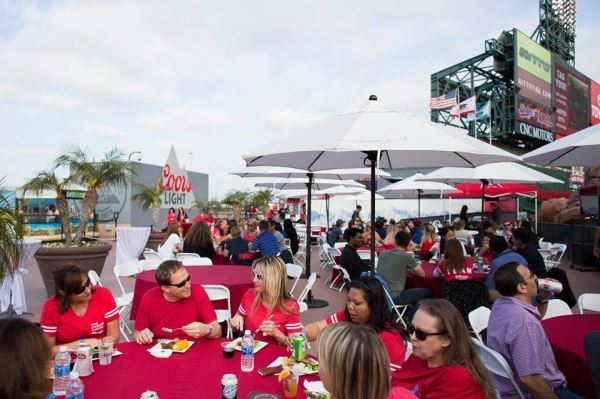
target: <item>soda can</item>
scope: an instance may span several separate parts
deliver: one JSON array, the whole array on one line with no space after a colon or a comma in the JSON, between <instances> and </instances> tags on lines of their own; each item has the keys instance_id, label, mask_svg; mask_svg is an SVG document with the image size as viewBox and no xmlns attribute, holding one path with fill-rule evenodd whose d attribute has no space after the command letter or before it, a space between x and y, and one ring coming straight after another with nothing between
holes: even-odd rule
<instances>
[{"instance_id":1,"label":"soda can","mask_svg":"<svg viewBox=\"0 0 600 399\"><path fill-rule=\"evenodd\" d=\"M93 372L92 359L92 347L80 346L77 350L77 355L74 367L74 371L77 371L81 377L88 376Z\"/></svg>"},{"instance_id":2,"label":"soda can","mask_svg":"<svg viewBox=\"0 0 600 399\"><path fill-rule=\"evenodd\" d=\"M141 394L140 399L159 399L159 397L157 393L153 391L147 390Z\"/></svg>"},{"instance_id":3,"label":"soda can","mask_svg":"<svg viewBox=\"0 0 600 399\"><path fill-rule=\"evenodd\" d=\"M297 333L292 336L293 357L295 361L300 361L306 357L306 337L301 333Z\"/></svg>"},{"instance_id":4,"label":"soda can","mask_svg":"<svg viewBox=\"0 0 600 399\"><path fill-rule=\"evenodd\" d=\"M221 381L222 389L222 399L237 399L237 388L238 382L236 374L224 374Z\"/></svg>"},{"instance_id":5,"label":"soda can","mask_svg":"<svg viewBox=\"0 0 600 399\"><path fill-rule=\"evenodd\" d=\"M546 291L551 292L557 294L561 293L563 288L562 284L558 281L548 279L544 279L540 278L539 280L538 278L538 290Z\"/></svg>"}]
</instances>

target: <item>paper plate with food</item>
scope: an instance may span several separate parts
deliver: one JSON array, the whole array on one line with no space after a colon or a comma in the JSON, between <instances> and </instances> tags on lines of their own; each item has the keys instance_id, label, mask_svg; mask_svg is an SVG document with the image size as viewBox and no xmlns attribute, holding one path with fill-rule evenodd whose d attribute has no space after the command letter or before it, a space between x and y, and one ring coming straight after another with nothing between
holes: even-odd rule
<instances>
[{"instance_id":1,"label":"paper plate with food","mask_svg":"<svg viewBox=\"0 0 600 399\"><path fill-rule=\"evenodd\" d=\"M240 337L230 342L229 347L234 347L236 350L241 351L242 341L242 337ZM255 340L254 343L254 353L258 352L266 346L267 346L267 342Z\"/></svg>"},{"instance_id":2,"label":"paper plate with food","mask_svg":"<svg viewBox=\"0 0 600 399\"><path fill-rule=\"evenodd\" d=\"M280 356L271 363L268 367L270 368L281 367L280 371L285 369L290 370L294 370L295 374L303 375L314 374L318 372L318 364L319 364L317 360L308 356L298 361L294 360L293 357L288 357Z\"/></svg>"},{"instance_id":3,"label":"paper plate with food","mask_svg":"<svg viewBox=\"0 0 600 399\"><path fill-rule=\"evenodd\" d=\"M331 399L330 392L326 391L321 381L309 381L305 380L304 385L305 391L307 398L314 399Z\"/></svg>"},{"instance_id":4,"label":"paper plate with food","mask_svg":"<svg viewBox=\"0 0 600 399\"><path fill-rule=\"evenodd\" d=\"M176 338L174 339L159 339L157 343L152 347L147 350L151 351L166 350L170 350L175 353L184 353L193 345L195 341L190 341L186 339L180 339Z\"/></svg>"}]
</instances>

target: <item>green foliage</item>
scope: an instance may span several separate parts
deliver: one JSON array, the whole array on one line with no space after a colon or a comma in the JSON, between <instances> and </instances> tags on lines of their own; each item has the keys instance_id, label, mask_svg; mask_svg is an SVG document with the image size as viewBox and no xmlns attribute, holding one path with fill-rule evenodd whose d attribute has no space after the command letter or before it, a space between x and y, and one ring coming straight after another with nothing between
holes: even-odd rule
<instances>
[{"instance_id":1,"label":"green foliage","mask_svg":"<svg viewBox=\"0 0 600 399\"><path fill-rule=\"evenodd\" d=\"M158 206L159 208L162 203L162 195L164 190L154 185L136 184L140 191L132 196L132 200L138 202L141 206L143 210L147 210L154 206Z\"/></svg>"},{"instance_id":2,"label":"green foliage","mask_svg":"<svg viewBox=\"0 0 600 399\"><path fill-rule=\"evenodd\" d=\"M275 196L271 189L264 189L253 193L250 202L256 206L262 212L267 212L269 205L273 200Z\"/></svg>"},{"instance_id":3,"label":"green foliage","mask_svg":"<svg viewBox=\"0 0 600 399\"><path fill-rule=\"evenodd\" d=\"M18 266L21 253L21 248L19 244L24 234L24 228L21 217L11 205L6 192L3 186L4 179L0 179L0 282L6 274L12 275Z\"/></svg>"}]
</instances>

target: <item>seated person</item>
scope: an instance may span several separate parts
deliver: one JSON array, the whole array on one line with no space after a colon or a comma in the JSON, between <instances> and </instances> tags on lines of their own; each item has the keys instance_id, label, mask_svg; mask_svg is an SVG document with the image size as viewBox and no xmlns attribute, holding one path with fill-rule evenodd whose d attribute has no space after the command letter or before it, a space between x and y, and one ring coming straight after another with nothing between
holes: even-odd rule
<instances>
[{"instance_id":1,"label":"seated person","mask_svg":"<svg viewBox=\"0 0 600 399\"><path fill-rule=\"evenodd\" d=\"M371 270L366 263L365 265L356 250L363 245L363 236L361 230L354 228L347 229L348 237L348 244L343 249L340 258L340 264L348 273L351 279L355 279L359 277L362 272Z\"/></svg>"},{"instance_id":2,"label":"seated person","mask_svg":"<svg viewBox=\"0 0 600 399\"><path fill-rule=\"evenodd\" d=\"M455 227L455 238L459 240L464 243L468 244L471 238L470 234L468 230L465 230L465 225L464 221L461 219L456 222Z\"/></svg>"},{"instance_id":3,"label":"seated person","mask_svg":"<svg viewBox=\"0 0 600 399\"><path fill-rule=\"evenodd\" d=\"M286 242L286 238L283 233L281 224L277 222L273 221L269 221L269 231L274 235L277 240L279 247L279 255L284 261L284 263L293 263L293 258L292 253L290 247Z\"/></svg>"},{"instance_id":4,"label":"seated person","mask_svg":"<svg viewBox=\"0 0 600 399\"><path fill-rule=\"evenodd\" d=\"M195 253L202 257L205 257L214 260L216 253L209 226L203 221L194 223L188 232L183 243L183 252L188 253Z\"/></svg>"},{"instance_id":5,"label":"seated person","mask_svg":"<svg viewBox=\"0 0 600 399\"><path fill-rule=\"evenodd\" d=\"M567 388L565 377L558 368L552 349L540 321L547 309L550 292L541 291L538 296L536 275L527 267L512 261L499 268L494 275L495 287L502 296L495 301L491 311L487 332L487 346L500 353L507 361L515 374L515 379L524 394L537 398L580 398ZM508 379L494 377L496 388L502 397L515 397L516 391ZM534 297L538 297L537 306L531 305Z\"/></svg>"},{"instance_id":6,"label":"seated person","mask_svg":"<svg viewBox=\"0 0 600 399\"><path fill-rule=\"evenodd\" d=\"M526 259L528 268L540 278L546 278L546 267L545 262L542 256L531 241L531 230L523 228L517 228L512 233L512 237L514 245L516 251Z\"/></svg>"},{"instance_id":7,"label":"seated person","mask_svg":"<svg viewBox=\"0 0 600 399\"><path fill-rule=\"evenodd\" d=\"M479 256L483 258L484 262L488 265L492 263L494 256L489 244L491 239L494 235L490 233L484 233L481 245L476 254L476 256Z\"/></svg>"},{"instance_id":8,"label":"seated person","mask_svg":"<svg viewBox=\"0 0 600 399\"><path fill-rule=\"evenodd\" d=\"M495 398L494 390L488 376L487 371L479 359L463 318L453 304L444 299L427 299L419 302L419 307L408 329L413 347L413 353L406 361L402 369L392 372L392 387L401 386L418 395L421 399L436 398L469 398L474 399Z\"/></svg>"},{"instance_id":9,"label":"seated person","mask_svg":"<svg viewBox=\"0 0 600 399\"><path fill-rule=\"evenodd\" d=\"M420 219L412 219L414 220L410 220L408 226L411 231L411 235L413 243L420 243L422 239L423 231L423 229L421 225L422 223Z\"/></svg>"},{"instance_id":10,"label":"seated person","mask_svg":"<svg viewBox=\"0 0 600 399\"><path fill-rule=\"evenodd\" d=\"M446 241L444 248L444 259L434 271L434 276L443 276L445 281L458 280L473 280L473 263L471 259L464 256L462 243L456 239L450 239Z\"/></svg>"},{"instance_id":11,"label":"seated person","mask_svg":"<svg viewBox=\"0 0 600 399\"><path fill-rule=\"evenodd\" d=\"M249 252L248 244L241 236L242 231L239 226L234 226L231 230L231 234L232 238L224 243L224 249L223 254L226 260L227 258L231 264L242 265L251 265L253 258L253 254ZM240 256L241 255L246 259L241 259Z\"/></svg>"},{"instance_id":12,"label":"seated person","mask_svg":"<svg viewBox=\"0 0 600 399\"><path fill-rule=\"evenodd\" d=\"M117 343L120 337L119 324L119 312L112 294L108 289L98 286L92 286L89 277L83 270L76 266L64 266L54 272L55 295L45 301L40 320L41 327L54 355L58 352L60 346L65 345L71 350L76 350L83 338L85 346L97 346L101 339L106 337Z\"/></svg>"},{"instance_id":13,"label":"seated person","mask_svg":"<svg viewBox=\"0 0 600 399\"><path fill-rule=\"evenodd\" d=\"M180 261L165 261L155 270L155 276L158 286L144 293L138 310L133 337L138 344L150 344L154 338L184 338L188 337L199 338L217 338L221 336L221 327L217 320L216 314L207 293L201 285L190 283L190 275ZM168 331L182 328L176 331Z\"/></svg>"},{"instance_id":14,"label":"seated person","mask_svg":"<svg viewBox=\"0 0 600 399\"><path fill-rule=\"evenodd\" d=\"M158 252L160 257L162 261L169 260L176 260L176 253L181 252L183 248L182 234L183 230L179 222L173 220L168 226L166 232L165 237L158 247Z\"/></svg>"},{"instance_id":15,"label":"seated person","mask_svg":"<svg viewBox=\"0 0 600 399\"><path fill-rule=\"evenodd\" d=\"M267 256L278 255L280 251L279 244L274 234L269 231L269 223L265 220L261 220L259 223L259 227L260 233L257 235L252 244L252 252L260 252L260 256Z\"/></svg>"},{"instance_id":16,"label":"seated person","mask_svg":"<svg viewBox=\"0 0 600 399\"><path fill-rule=\"evenodd\" d=\"M369 326L375 330L387 351L392 370L400 369L404 363L405 351L404 337L406 333L394 320L389 312L383 288L376 278L368 277L361 277L351 282L345 308L323 320L307 325L305 330L307 339L309 342L317 339L322 331L329 325L344 321Z\"/></svg>"},{"instance_id":17,"label":"seated person","mask_svg":"<svg viewBox=\"0 0 600 399\"><path fill-rule=\"evenodd\" d=\"M431 249L435 244L437 242L438 238L435 228L430 223L426 223L423 227L423 233L420 241L416 243L420 244L419 255L420 259L428 259L432 256L429 255Z\"/></svg>"},{"instance_id":18,"label":"seated person","mask_svg":"<svg viewBox=\"0 0 600 399\"><path fill-rule=\"evenodd\" d=\"M375 238L375 245L379 246L380 244L381 246L383 241L378 233L372 229L371 223L370 221L366 223L366 228L364 233L363 234L363 245L371 245L371 235L374 234Z\"/></svg>"},{"instance_id":19,"label":"seated person","mask_svg":"<svg viewBox=\"0 0 600 399\"><path fill-rule=\"evenodd\" d=\"M495 224L493 221L485 220L483 223L483 235L481 231L477 233L474 237L474 241L475 247L481 247L482 245L482 239L485 234L487 234L496 235L496 231Z\"/></svg>"},{"instance_id":20,"label":"seated person","mask_svg":"<svg viewBox=\"0 0 600 399\"><path fill-rule=\"evenodd\" d=\"M454 230L450 227L444 227L439 230L440 241L435 243L430 249L428 254L426 254L425 259L430 259L437 262L441 261L442 254L444 253L445 245L446 241L455 238L454 234ZM462 243L461 242L462 253L463 251L463 256L467 256L467 253Z\"/></svg>"},{"instance_id":21,"label":"seated person","mask_svg":"<svg viewBox=\"0 0 600 399\"><path fill-rule=\"evenodd\" d=\"M247 230L243 232L243 237L249 244L254 242L254 241L258 235L258 221L254 218L250 218L247 223Z\"/></svg>"},{"instance_id":22,"label":"seated person","mask_svg":"<svg viewBox=\"0 0 600 399\"><path fill-rule=\"evenodd\" d=\"M415 395L402 388L398 387L392 390L390 384L390 363L384 347L374 330L366 326L350 323L338 323L325 328L319 339L319 374L326 390L331 393L331 399L417 399Z\"/></svg>"},{"instance_id":23,"label":"seated person","mask_svg":"<svg viewBox=\"0 0 600 399\"><path fill-rule=\"evenodd\" d=\"M387 230L386 236L382 243L382 245L385 249L389 249L393 250L397 248L396 240L395 236L399 230L397 224L393 223L395 224L389 224Z\"/></svg>"},{"instance_id":24,"label":"seated person","mask_svg":"<svg viewBox=\"0 0 600 399\"><path fill-rule=\"evenodd\" d=\"M342 228L344 224L344 222L342 219L338 219L333 227L328 231L327 236L327 243L332 247L334 247L335 243L341 241L343 237L343 233Z\"/></svg>"},{"instance_id":25,"label":"seated person","mask_svg":"<svg viewBox=\"0 0 600 399\"><path fill-rule=\"evenodd\" d=\"M343 241L347 241L349 240L348 235L350 231L351 228L355 228L360 230L362 235L362 222L358 219L353 219L349 224L347 228L344 230L343 237Z\"/></svg>"},{"instance_id":26,"label":"seated person","mask_svg":"<svg viewBox=\"0 0 600 399\"><path fill-rule=\"evenodd\" d=\"M294 334L302 332L302 325L300 321L298 304L291 296L287 287L287 276L285 264L279 256L263 256L253 265L254 289L247 290L242 299L238 311L231 320L231 326L235 329L240 331L249 330L262 332L260 339L271 343L288 344Z\"/></svg>"},{"instance_id":27,"label":"seated person","mask_svg":"<svg viewBox=\"0 0 600 399\"><path fill-rule=\"evenodd\" d=\"M491 299L494 300L501 295L495 290L494 277L497 270L504 265L511 262L516 262L523 265L527 265L527 261L518 253L508 248L508 245L506 241L502 236L494 235L490 240L490 250L494 255L494 259L490 265L489 273L485 281L486 286L490 292Z\"/></svg>"}]
</instances>

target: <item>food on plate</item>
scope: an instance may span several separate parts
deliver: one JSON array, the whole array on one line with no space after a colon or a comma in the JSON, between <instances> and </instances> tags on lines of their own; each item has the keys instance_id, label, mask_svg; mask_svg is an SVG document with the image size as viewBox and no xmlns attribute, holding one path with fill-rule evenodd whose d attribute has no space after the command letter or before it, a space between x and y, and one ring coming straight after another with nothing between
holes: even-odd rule
<instances>
[{"instance_id":1,"label":"food on plate","mask_svg":"<svg viewBox=\"0 0 600 399\"><path fill-rule=\"evenodd\" d=\"M305 391L307 398L314 399L329 399L331 398L329 393L325 392L317 392Z\"/></svg>"},{"instance_id":2,"label":"food on plate","mask_svg":"<svg viewBox=\"0 0 600 399\"><path fill-rule=\"evenodd\" d=\"M289 369L293 369L297 365L302 365L302 372L306 373L309 372L314 372L318 370L318 361L308 356L303 359L297 361L292 357L283 357L282 362L284 368Z\"/></svg>"},{"instance_id":3,"label":"food on plate","mask_svg":"<svg viewBox=\"0 0 600 399\"><path fill-rule=\"evenodd\" d=\"M241 348L242 344L242 338L238 338L236 341L236 346L239 348ZM253 344L254 349L257 349L258 345L262 342L260 341L255 340Z\"/></svg>"},{"instance_id":4,"label":"food on plate","mask_svg":"<svg viewBox=\"0 0 600 399\"><path fill-rule=\"evenodd\" d=\"M159 341L162 349L168 349L177 351L181 351L186 349L189 345L189 343L187 339L183 339L181 340L177 338L176 339L170 340L163 340Z\"/></svg>"}]
</instances>

